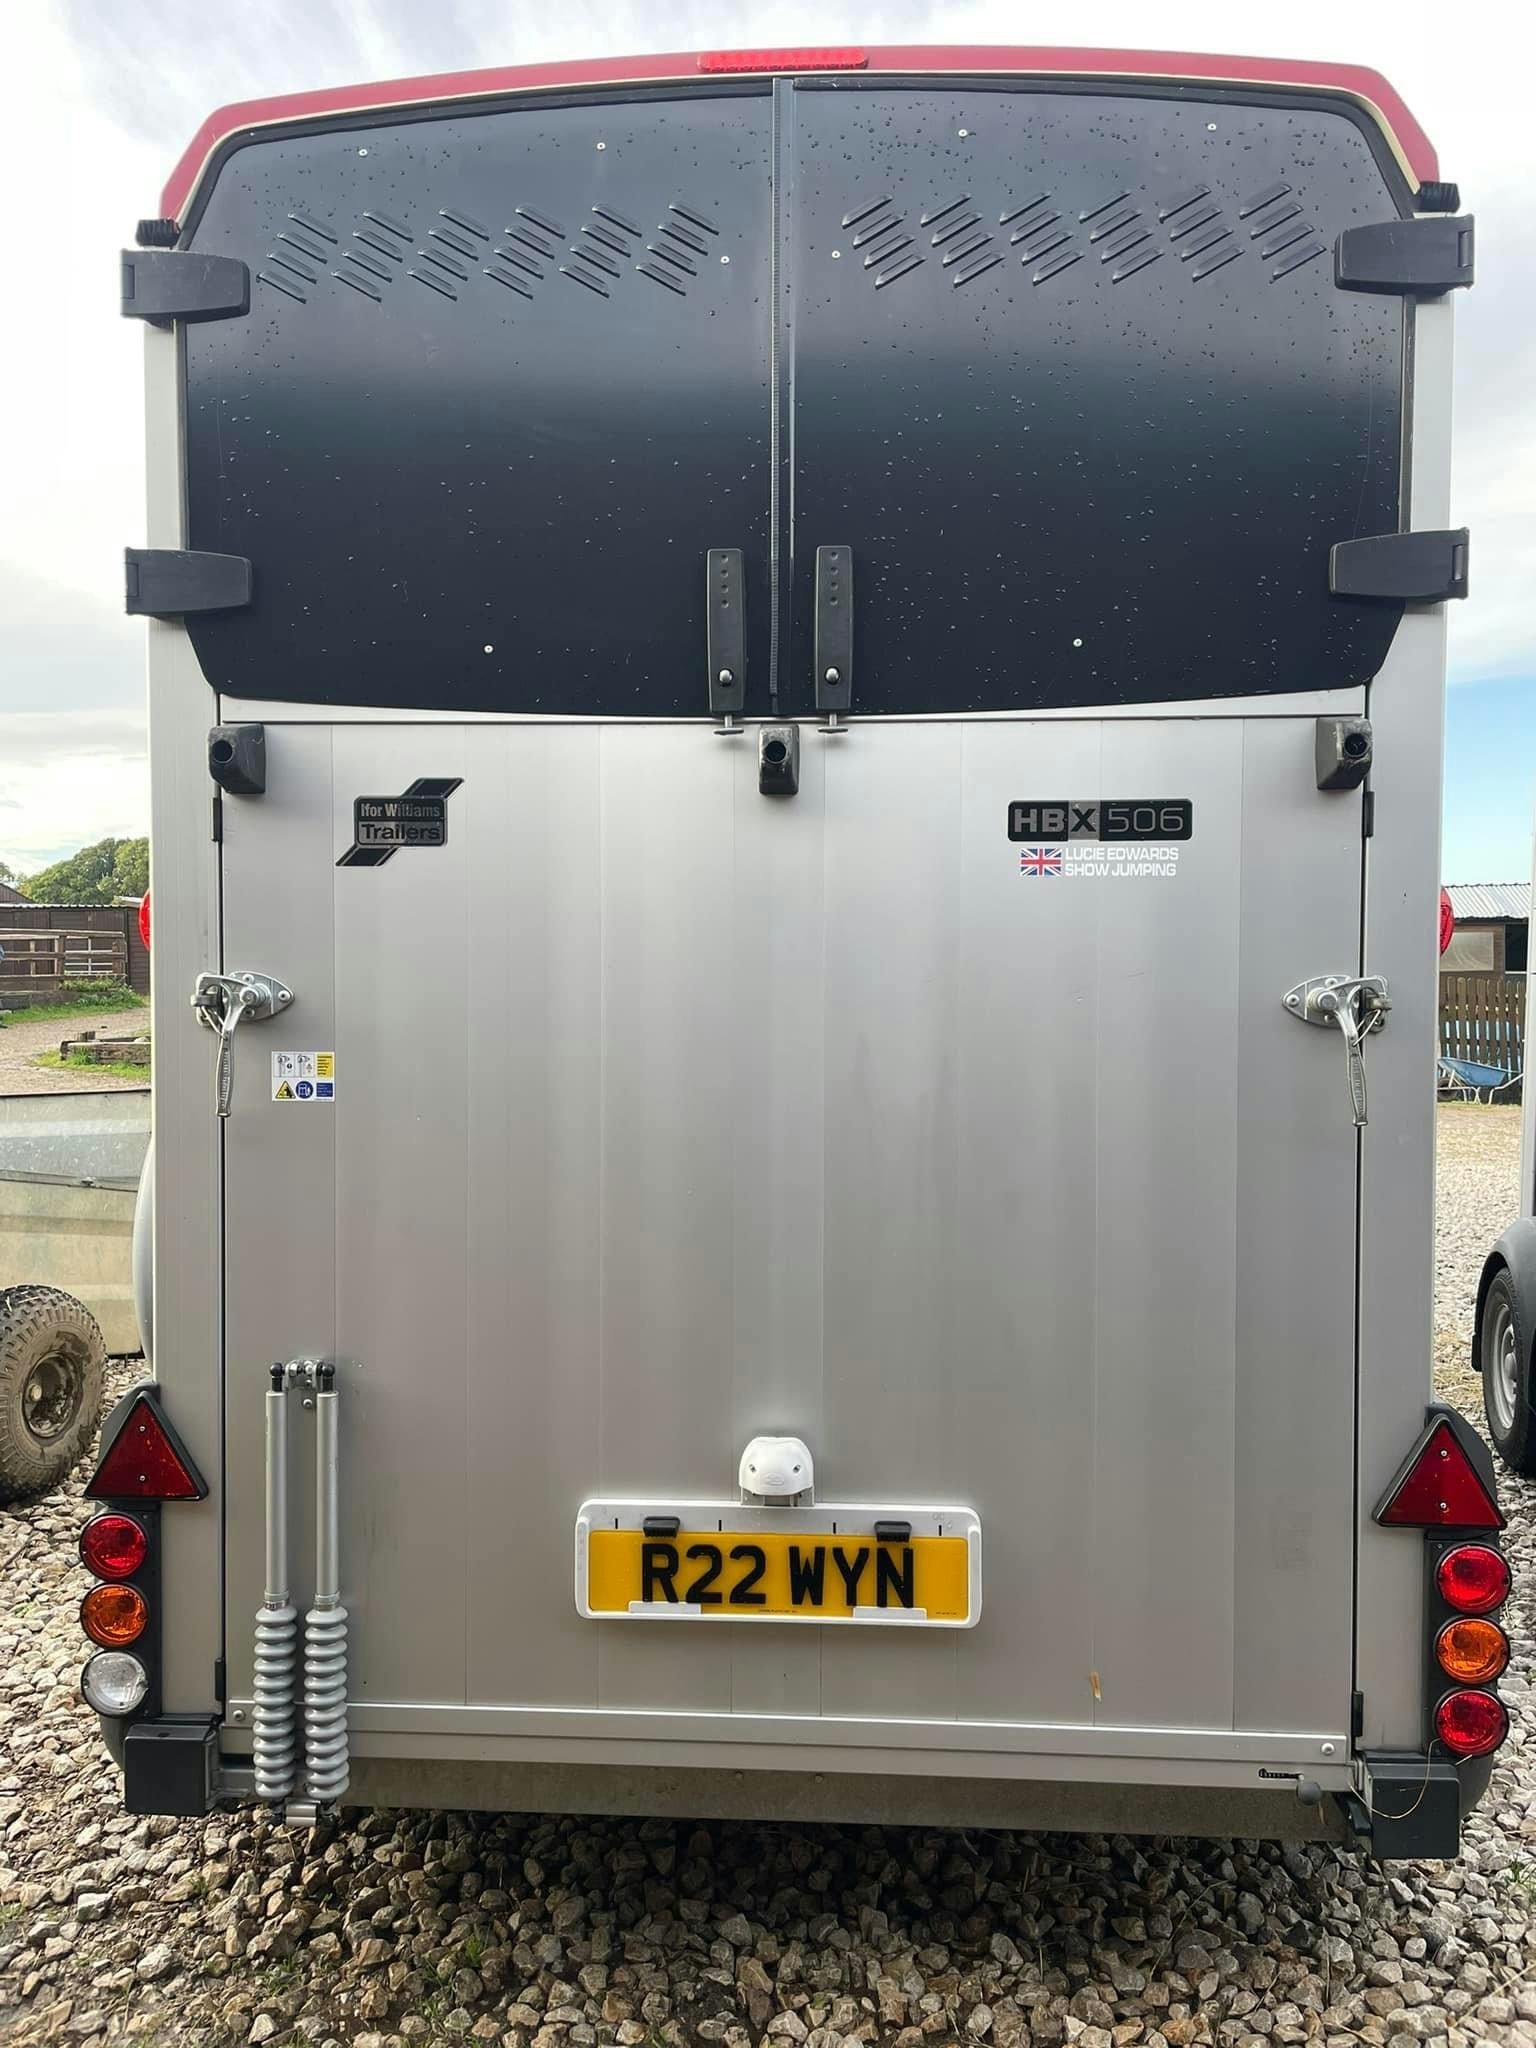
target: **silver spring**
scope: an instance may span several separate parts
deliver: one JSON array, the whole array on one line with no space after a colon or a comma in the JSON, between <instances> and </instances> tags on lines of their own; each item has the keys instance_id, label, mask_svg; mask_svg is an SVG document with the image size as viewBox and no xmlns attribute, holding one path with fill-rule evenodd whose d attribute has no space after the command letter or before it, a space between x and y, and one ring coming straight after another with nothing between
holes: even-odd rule
<instances>
[{"instance_id":1,"label":"silver spring","mask_svg":"<svg viewBox=\"0 0 1536 2048\"><path fill-rule=\"evenodd\" d=\"M258 1610L254 1629L253 1758L256 1794L264 1803L280 1803L290 1795L296 1780L296 1672L298 1641L298 1618L294 1606L286 1603L277 1607L265 1605Z\"/></svg>"},{"instance_id":2,"label":"silver spring","mask_svg":"<svg viewBox=\"0 0 1536 2048\"><path fill-rule=\"evenodd\" d=\"M347 1610L339 1604L311 1608L305 1618L304 1693L305 1785L308 1796L318 1804L338 1801L349 1781L349 1745L347 1721Z\"/></svg>"}]
</instances>

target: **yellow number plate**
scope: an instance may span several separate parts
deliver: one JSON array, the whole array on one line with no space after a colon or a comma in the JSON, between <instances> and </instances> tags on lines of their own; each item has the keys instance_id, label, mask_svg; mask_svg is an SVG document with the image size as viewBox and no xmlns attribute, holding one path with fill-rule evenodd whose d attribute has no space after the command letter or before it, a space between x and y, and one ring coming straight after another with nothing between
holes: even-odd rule
<instances>
[{"instance_id":1,"label":"yellow number plate","mask_svg":"<svg viewBox=\"0 0 1536 2048\"><path fill-rule=\"evenodd\" d=\"M785 1533L763 1529L681 1531L663 1539L633 1528L588 1527L583 1612L627 1617L901 1622L964 1626L974 1620L973 1539L963 1535L915 1535L903 1541L877 1541L871 1534Z\"/></svg>"}]
</instances>

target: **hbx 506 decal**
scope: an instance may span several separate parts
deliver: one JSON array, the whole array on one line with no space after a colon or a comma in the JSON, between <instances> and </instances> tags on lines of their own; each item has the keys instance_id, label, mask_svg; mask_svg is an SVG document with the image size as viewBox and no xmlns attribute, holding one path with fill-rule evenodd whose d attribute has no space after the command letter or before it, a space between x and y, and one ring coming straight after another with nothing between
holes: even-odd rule
<instances>
[{"instance_id":1,"label":"hbx 506 decal","mask_svg":"<svg viewBox=\"0 0 1536 2048\"><path fill-rule=\"evenodd\" d=\"M1103 842L1146 841L1186 841L1192 837L1192 802L1186 799L1142 799L1138 800L1046 801L1013 801L1008 808L1008 838L1015 841L1050 841L1091 840Z\"/></svg>"}]
</instances>

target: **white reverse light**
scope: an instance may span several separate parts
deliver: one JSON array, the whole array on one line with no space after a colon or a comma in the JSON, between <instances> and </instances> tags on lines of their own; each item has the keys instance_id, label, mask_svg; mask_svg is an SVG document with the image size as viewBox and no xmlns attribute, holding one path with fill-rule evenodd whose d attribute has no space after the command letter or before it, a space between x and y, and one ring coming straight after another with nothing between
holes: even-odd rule
<instances>
[{"instance_id":1,"label":"white reverse light","mask_svg":"<svg viewBox=\"0 0 1536 2048\"><path fill-rule=\"evenodd\" d=\"M115 1718L122 1718L134 1712L145 1700L148 1690L148 1677L144 1667L137 1657L122 1651L105 1651L89 1659L82 1673L81 1688L85 1702L100 1714Z\"/></svg>"}]
</instances>

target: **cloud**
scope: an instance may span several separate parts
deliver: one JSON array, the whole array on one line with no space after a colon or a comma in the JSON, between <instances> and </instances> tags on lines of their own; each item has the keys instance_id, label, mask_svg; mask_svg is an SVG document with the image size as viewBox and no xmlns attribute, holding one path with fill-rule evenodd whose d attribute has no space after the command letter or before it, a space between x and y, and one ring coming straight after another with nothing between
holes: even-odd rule
<instances>
[{"instance_id":1,"label":"cloud","mask_svg":"<svg viewBox=\"0 0 1536 2048\"><path fill-rule=\"evenodd\" d=\"M90 710L0 713L0 859L19 872L30 872L106 836L135 837L148 830L148 772L145 723L142 713L94 708Z\"/></svg>"}]
</instances>

